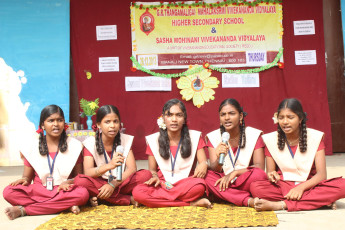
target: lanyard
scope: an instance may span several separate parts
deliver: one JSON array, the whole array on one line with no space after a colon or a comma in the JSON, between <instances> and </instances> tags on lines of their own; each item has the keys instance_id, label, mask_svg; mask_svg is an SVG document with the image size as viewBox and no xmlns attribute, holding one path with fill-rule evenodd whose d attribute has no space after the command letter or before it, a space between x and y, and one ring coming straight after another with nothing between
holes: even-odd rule
<instances>
[{"instance_id":1,"label":"lanyard","mask_svg":"<svg viewBox=\"0 0 345 230\"><path fill-rule=\"evenodd\" d=\"M182 137L181 137L177 148L174 160L173 162L173 158L172 160L173 156L170 150L169 151L171 156L170 160L171 158L172 173L172 178L174 175L174 169L176 161L180 147L182 141Z\"/></svg>"},{"instance_id":2,"label":"lanyard","mask_svg":"<svg viewBox=\"0 0 345 230\"><path fill-rule=\"evenodd\" d=\"M287 146L292 157L293 159L294 157L294 155L291 148L287 142L286 141Z\"/></svg>"},{"instance_id":3,"label":"lanyard","mask_svg":"<svg viewBox=\"0 0 345 230\"><path fill-rule=\"evenodd\" d=\"M101 143L104 150L104 152L103 152L106 163L107 164L108 164L108 160L106 154L107 154L102 140L102 134L100 134ZM110 159L114 158L113 157L114 152L115 148L115 145L113 145L113 146ZM112 173L110 169L109 171L111 179L112 177Z\"/></svg>"},{"instance_id":4,"label":"lanyard","mask_svg":"<svg viewBox=\"0 0 345 230\"><path fill-rule=\"evenodd\" d=\"M288 141L286 137L285 135L285 137L287 146L292 157L293 159L294 157L294 155L290 146L288 143Z\"/></svg>"},{"instance_id":5,"label":"lanyard","mask_svg":"<svg viewBox=\"0 0 345 230\"><path fill-rule=\"evenodd\" d=\"M53 159L52 165L51 167L50 161L50 157L49 153L47 154L48 164L50 171L50 176L52 176L54 168L55 161L59 151L59 147Z\"/></svg>"},{"instance_id":6,"label":"lanyard","mask_svg":"<svg viewBox=\"0 0 345 230\"><path fill-rule=\"evenodd\" d=\"M240 152L240 146L238 146L237 151L235 158L235 160L234 162L231 155L233 154L230 154L230 150L229 148L228 154L229 156L234 169L235 169L235 165L238 159Z\"/></svg>"}]
</instances>

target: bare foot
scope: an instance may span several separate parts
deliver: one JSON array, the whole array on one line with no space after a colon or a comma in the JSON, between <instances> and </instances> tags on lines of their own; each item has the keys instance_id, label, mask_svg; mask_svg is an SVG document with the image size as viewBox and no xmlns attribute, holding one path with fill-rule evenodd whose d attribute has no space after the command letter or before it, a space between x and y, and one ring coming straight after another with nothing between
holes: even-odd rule
<instances>
[{"instance_id":1,"label":"bare foot","mask_svg":"<svg viewBox=\"0 0 345 230\"><path fill-rule=\"evenodd\" d=\"M336 210L337 208L336 202L334 202L328 205L327 206L327 207L333 209L331 210Z\"/></svg>"},{"instance_id":2,"label":"bare foot","mask_svg":"<svg viewBox=\"0 0 345 230\"><path fill-rule=\"evenodd\" d=\"M90 205L93 207L99 206L98 205L98 201L97 197L91 197L89 201L90 201Z\"/></svg>"},{"instance_id":3,"label":"bare foot","mask_svg":"<svg viewBox=\"0 0 345 230\"><path fill-rule=\"evenodd\" d=\"M199 199L190 203L191 206L196 206L200 207L213 208L213 206L210 201L206 198L203 198Z\"/></svg>"},{"instance_id":4,"label":"bare foot","mask_svg":"<svg viewBox=\"0 0 345 230\"><path fill-rule=\"evenodd\" d=\"M21 216L22 216L22 212L20 206L15 206L11 207L7 207L5 210L5 213L10 220L13 220ZM22 207L23 213L24 216L26 214L25 211L24 207Z\"/></svg>"},{"instance_id":5,"label":"bare foot","mask_svg":"<svg viewBox=\"0 0 345 230\"><path fill-rule=\"evenodd\" d=\"M134 200L133 196L130 197L130 202L133 206L134 205L135 208L139 207L141 204L138 202Z\"/></svg>"},{"instance_id":6,"label":"bare foot","mask_svg":"<svg viewBox=\"0 0 345 230\"><path fill-rule=\"evenodd\" d=\"M285 202L281 201L270 201L262 199L259 199L255 198L254 201L254 207L256 210L257 211L274 211L286 209L286 205Z\"/></svg>"},{"instance_id":7,"label":"bare foot","mask_svg":"<svg viewBox=\"0 0 345 230\"><path fill-rule=\"evenodd\" d=\"M77 206L72 206L70 209L71 212L75 214L79 214L80 212L80 208Z\"/></svg>"}]
</instances>

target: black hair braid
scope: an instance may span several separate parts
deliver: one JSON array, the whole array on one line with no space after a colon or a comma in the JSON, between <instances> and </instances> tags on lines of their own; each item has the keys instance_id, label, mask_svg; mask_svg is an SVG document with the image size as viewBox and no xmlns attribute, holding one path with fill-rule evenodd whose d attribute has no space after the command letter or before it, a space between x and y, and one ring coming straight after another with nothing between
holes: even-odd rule
<instances>
[{"instance_id":1,"label":"black hair braid","mask_svg":"<svg viewBox=\"0 0 345 230\"><path fill-rule=\"evenodd\" d=\"M47 146L46 136L44 136L43 132L41 132L39 138L39 151L42 156L46 155L49 153L48 144ZM60 138L58 146L58 150L61 152L65 152L66 151L68 147L67 140L67 135L65 130L63 130L63 131Z\"/></svg>"},{"instance_id":2,"label":"black hair braid","mask_svg":"<svg viewBox=\"0 0 345 230\"><path fill-rule=\"evenodd\" d=\"M170 144L168 135L167 130L160 129L160 134L158 139L159 147L159 152L161 157L166 160L169 159L170 155Z\"/></svg>"},{"instance_id":3,"label":"black hair braid","mask_svg":"<svg viewBox=\"0 0 345 230\"><path fill-rule=\"evenodd\" d=\"M101 141L102 141L101 139L101 135L99 129L97 129L95 133L95 139L96 149L98 154L101 155L104 153L104 149L102 144Z\"/></svg>"},{"instance_id":4,"label":"black hair braid","mask_svg":"<svg viewBox=\"0 0 345 230\"><path fill-rule=\"evenodd\" d=\"M63 153L64 152L66 151L68 147L67 140L67 135L65 130L63 130L63 131L60 138L59 145L59 151Z\"/></svg>"},{"instance_id":5,"label":"black hair braid","mask_svg":"<svg viewBox=\"0 0 345 230\"><path fill-rule=\"evenodd\" d=\"M220 127L220 131L221 135L225 132L225 128L221 123Z\"/></svg>"},{"instance_id":6,"label":"black hair braid","mask_svg":"<svg viewBox=\"0 0 345 230\"><path fill-rule=\"evenodd\" d=\"M244 148L246 144L246 139L245 126L245 122L243 117L242 122L242 124L240 126L240 136L238 145L240 148Z\"/></svg>"},{"instance_id":7,"label":"black hair braid","mask_svg":"<svg viewBox=\"0 0 345 230\"><path fill-rule=\"evenodd\" d=\"M113 144L113 149L116 150L116 147L120 145L121 145L120 131L120 129L115 137Z\"/></svg>"},{"instance_id":8,"label":"black hair braid","mask_svg":"<svg viewBox=\"0 0 345 230\"><path fill-rule=\"evenodd\" d=\"M285 146L286 138L285 139L285 134L279 125L278 126L278 131L277 129L278 135L278 141L277 143L279 150L283 150Z\"/></svg>"},{"instance_id":9,"label":"black hair braid","mask_svg":"<svg viewBox=\"0 0 345 230\"><path fill-rule=\"evenodd\" d=\"M299 147L301 152L305 152L307 149L307 128L306 123L307 119L307 115L303 110L303 108L299 100L295 98L285 98L279 105L277 111L278 116L281 110L286 108L290 109L293 113L297 114L298 117L301 121L299 137ZM286 139L285 133L283 131L279 125L278 126L278 149L283 150L285 145Z\"/></svg>"},{"instance_id":10,"label":"black hair braid","mask_svg":"<svg viewBox=\"0 0 345 230\"><path fill-rule=\"evenodd\" d=\"M46 141L46 139L43 133L44 132L41 132L39 138L39 151L42 156L47 155L48 151L48 147Z\"/></svg>"},{"instance_id":11,"label":"black hair braid","mask_svg":"<svg viewBox=\"0 0 345 230\"><path fill-rule=\"evenodd\" d=\"M180 152L182 158L186 158L190 156L191 154L191 141L188 126L184 124L182 128L181 135L181 140L182 138L181 144L181 148ZM160 129L160 134L158 139L159 147L159 152L161 157L166 160L170 158L170 143L167 131L162 129Z\"/></svg>"},{"instance_id":12,"label":"black hair braid","mask_svg":"<svg viewBox=\"0 0 345 230\"><path fill-rule=\"evenodd\" d=\"M105 151L101 142L102 142L102 137L101 139L102 134L100 132L98 128L95 133L95 141L97 153L100 155L102 155ZM113 148L115 151L117 146L121 145L120 132L118 132L118 133L115 137L112 148Z\"/></svg>"},{"instance_id":13,"label":"black hair braid","mask_svg":"<svg viewBox=\"0 0 345 230\"><path fill-rule=\"evenodd\" d=\"M182 140L181 147L181 154L182 158L188 158L191 154L191 141L189 133L189 129L188 129L187 125L184 124L182 129L181 136Z\"/></svg>"},{"instance_id":14,"label":"black hair braid","mask_svg":"<svg viewBox=\"0 0 345 230\"><path fill-rule=\"evenodd\" d=\"M307 128L305 119L303 119L301 123L301 131L299 141L299 146L300 150L302 153L307 151Z\"/></svg>"}]
</instances>

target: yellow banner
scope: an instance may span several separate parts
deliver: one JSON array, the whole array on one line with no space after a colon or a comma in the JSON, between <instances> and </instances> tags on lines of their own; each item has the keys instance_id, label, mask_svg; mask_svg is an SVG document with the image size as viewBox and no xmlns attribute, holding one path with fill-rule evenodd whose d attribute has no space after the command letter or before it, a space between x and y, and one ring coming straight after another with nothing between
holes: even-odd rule
<instances>
[{"instance_id":1,"label":"yellow banner","mask_svg":"<svg viewBox=\"0 0 345 230\"><path fill-rule=\"evenodd\" d=\"M283 28L282 23L282 4L260 3L255 6L239 5L230 5L219 7L206 7L189 5L188 7L175 6L171 7L155 2L135 2L143 7L137 8L131 5L132 49L132 54L138 60L139 64L148 69L177 69L186 68L190 65L208 63L215 66L224 67L256 67L265 65L273 61L282 45ZM155 5L158 7L149 9L144 6Z\"/></svg>"}]
</instances>

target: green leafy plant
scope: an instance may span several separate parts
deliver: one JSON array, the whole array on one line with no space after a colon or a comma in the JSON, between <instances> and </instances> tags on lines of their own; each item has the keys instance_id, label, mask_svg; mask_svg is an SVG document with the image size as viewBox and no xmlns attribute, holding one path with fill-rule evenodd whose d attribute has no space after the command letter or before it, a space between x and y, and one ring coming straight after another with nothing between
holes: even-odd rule
<instances>
[{"instance_id":1,"label":"green leafy plant","mask_svg":"<svg viewBox=\"0 0 345 230\"><path fill-rule=\"evenodd\" d=\"M80 106L83 111L82 110L81 117L96 115L96 111L99 107L99 98L98 98L93 101L87 101L86 99L82 98L80 101Z\"/></svg>"}]
</instances>

